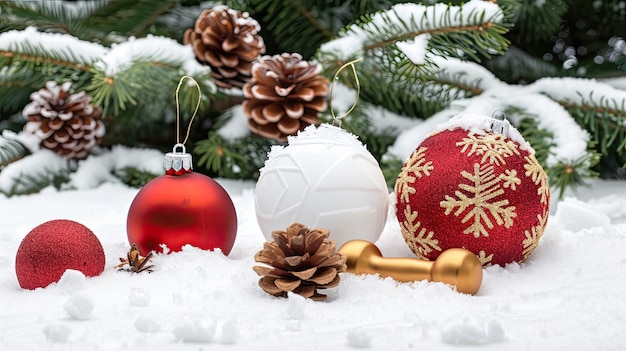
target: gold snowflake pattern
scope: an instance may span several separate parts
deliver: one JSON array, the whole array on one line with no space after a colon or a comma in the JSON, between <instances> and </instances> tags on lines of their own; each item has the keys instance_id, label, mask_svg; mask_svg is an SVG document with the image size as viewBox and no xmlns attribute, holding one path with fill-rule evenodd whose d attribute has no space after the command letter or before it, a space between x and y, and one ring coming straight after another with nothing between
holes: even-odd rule
<instances>
[{"instance_id":1,"label":"gold snowflake pattern","mask_svg":"<svg viewBox=\"0 0 626 351\"><path fill-rule=\"evenodd\" d=\"M524 176L530 177L534 184L539 186L536 193L540 196L540 202L544 204L548 203L549 195L549 190L548 179L547 175L538 161L534 156L525 156L526 163L524 167L526 171Z\"/></svg>"},{"instance_id":2,"label":"gold snowflake pattern","mask_svg":"<svg viewBox=\"0 0 626 351\"><path fill-rule=\"evenodd\" d=\"M487 255L485 251L483 250L481 250L477 256L477 257L483 266L491 264L494 254Z\"/></svg>"},{"instance_id":3,"label":"gold snowflake pattern","mask_svg":"<svg viewBox=\"0 0 626 351\"><path fill-rule=\"evenodd\" d=\"M521 180L517 177L517 171L515 170L510 170L506 169L504 173L499 176L502 179L504 188L509 188L514 191L516 190L516 186L521 184Z\"/></svg>"},{"instance_id":4,"label":"gold snowflake pattern","mask_svg":"<svg viewBox=\"0 0 626 351\"><path fill-rule=\"evenodd\" d=\"M529 256L535 249L538 245L539 241L543 234L548 215L545 209L543 214L538 214L537 217L539 222L538 225L532 227L524 232L526 238L522 241L523 249L523 257L522 261L526 260Z\"/></svg>"},{"instance_id":5,"label":"gold snowflake pattern","mask_svg":"<svg viewBox=\"0 0 626 351\"><path fill-rule=\"evenodd\" d=\"M401 229L402 234L411 250L415 253L418 258L425 259L428 254L434 250L441 251L443 250L439 247L439 241L433 238L435 233L432 231L427 231L422 225L420 221L417 221L418 213L417 211L412 211L410 204L404 208L405 221L402 222Z\"/></svg>"},{"instance_id":6,"label":"gold snowflake pattern","mask_svg":"<svg viewBox=\"0 0 626 351\"><path fill-rule=\"evenodd\" d=\"M520 154L516 143L500 134L485 134L483 135L471 135L456 143L457 146L461 146L461 152L464 153L469 150L467 154L468 158L474 154L482 156L481 163L489 162L489 164L496 164L494 165L506 164L504 158Z\"/></svg>"},{"instance_id":7,"label":"gold snowflake pattern","mask_svg":"<svg viewBox=\"0 0 626 351\"><path fill-rule=\"evenodd\" d=\"M445 208L445 215L449 215L455 209L454 215L458 217L464 212L469 209L461 221L463 224L471 220L471 224L462 232L465 234L472 233L476 239L481 235L488 237L489 235L486 228L493 229L494 225L492 219L500 226L504 225L506 229L513 225L513 218L517 217L515 206L509 206L508 199L495 200L505 192L501 187L501 177L496 177L493 165L475 163L473 174L466 171L461 172L462 177L466 179L469 184L463 183L458 185L459 190L455 191L455 197L448 195L445 196L445 200L440 202L440 206Z\"/></svg>"},{"instance_id":8,"label":"gold snowflake pattern","mask_svg":"<svg viewBox=\"0 0 626 351\"><path fill-rule=\"evenodd\" d=\"M400 195L400 201L407 203L409 202L409 197L417 192L415 188L411 186L417 179L423 176L430 176L430 173L434 168L431 161L426 162L425 155L426 147L420 147L419 149L415 150L404 166L396 181L394 189L395 193Z\"/></svg>"}]
</instances>

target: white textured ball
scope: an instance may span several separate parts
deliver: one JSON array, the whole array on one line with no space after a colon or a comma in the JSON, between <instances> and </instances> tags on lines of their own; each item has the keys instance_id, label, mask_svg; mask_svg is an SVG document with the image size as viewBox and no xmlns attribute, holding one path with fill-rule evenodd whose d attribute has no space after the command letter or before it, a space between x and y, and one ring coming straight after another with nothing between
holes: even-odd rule
<instances>
[{"instance_id":1,"label":"white textured ball","mask_svg":"<svg viewBox=\"0 0 626 351\"><path fill-rule=\"evenodd\" d=\"M323 124L317 128L313 125L308 127L296 137L289 137L289 146L283 147L277 146L273 147L257 182L255 196L255 205L257 221L265 237L270 241L272 231L285 229L294 222L299 222L310 228L322 228L330 230L330 239L336 242L337 247L350 240L361 239L373 242L377 241L387 220L389 192L382 172L376 160L355 136L339 128L327 124Z\"/></svg>"}]
</instances>

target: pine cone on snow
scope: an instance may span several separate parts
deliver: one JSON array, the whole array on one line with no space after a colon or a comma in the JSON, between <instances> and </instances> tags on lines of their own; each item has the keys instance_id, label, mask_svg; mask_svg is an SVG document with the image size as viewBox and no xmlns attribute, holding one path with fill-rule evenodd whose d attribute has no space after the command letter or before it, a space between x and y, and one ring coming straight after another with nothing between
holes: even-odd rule
<instances>
[{"instance_id":1,"label":"pine cone on snow","mask_svg":"<svg viewBox=\"0 0 626 351\"><path fill-rule=\"evenodd\" d=\"M22 112L27 121L23 129L25 133L33 134L41 139L41 146L69 159L81 159L86 158L90 150L100 142L105 132L105 126L101 119L102 108L91 103L91 96L82 91L74 94L69 93L71 82L67 82L60 85L53 81L48 81L42 89L30 95L32 102L25 106Z\"/></svg>"},{"instance_id":2,"label":"pine cone on snow","mask_svg":"<svg viewBox=\"0 0 626 351\"><path fill-rule=\"evenodd\" d=\"M328 91L328 79L320 75L317 64L303 60L301 54L284 54L280 55L265 56L256 61L252 67L252 79L244 87L244 96L248 99L243 102L243 110L249 117L249 126L252 131L262 136L286 142L288 135L292 135L311 124L319 123L318 113L326 108L326 95Z\"/></svg>"},{"instance_id":3,"label":"pine cone on snow","mask_svg":"<svg viewBox=\"0 0 626 351\"><path fill-rule=\"evenodd\" d=\"M323 289L335 287L339 284L340 278L339 273L347 271L346 257L336 251L335 242L327 238L331 231L324 229L310 229L300 223L293 223L284 231L275 231L271 233L274 241L266 242L263 249L255 255L255 261L270 266L253 266L254 271L260 276L259 285L265 292L275 296L286 297L289 291L314 300L324 300L327 296L319 293L316 289Z\"/></svg>"},{"instance_id":4,"label":"pine cone on snow","mask_svg":"<svg viewBox=\"0 0 626 351\"><path fill-rule=\"evenodd\" d=\"M196 56L199 61L209 65L212 69L211 75L215 79L217 86L228 89L234 87L240 88L249 80L252 61L265 52L265 45L263 39L257 33L260 29L258 22L250 17L246 12L242 13L220 4L212 9L205 9L198 18L193 29L187 29L184 34L184 43L192 46Z\"/></svg>"}]
</instances>

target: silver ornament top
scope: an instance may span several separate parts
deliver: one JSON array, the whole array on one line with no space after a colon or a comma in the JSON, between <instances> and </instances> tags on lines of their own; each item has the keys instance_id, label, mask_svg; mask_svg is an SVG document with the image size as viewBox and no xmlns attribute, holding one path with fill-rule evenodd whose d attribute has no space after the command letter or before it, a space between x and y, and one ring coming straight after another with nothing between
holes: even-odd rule
<instances>
[{"instance_id":1,"label":"silver ornament top","mask_svg":"<svg viewBox=\"0 0 626 351\"><path fill-rule=\"evenodd\" d=\"M495 133L504 135L505 137L509 137L509 128L510 124L506 117L507 117L505 113L501 111L497 111L493 113L492 118L489 119L491 123L490 127L491 131Z\"/></svg>"},{"instance_id":2,"label":"silver ornament top","mask_svg":"<svg viewBox=\"0 0 626 351\"><path fill-rule=\"evenodd\" d=\"M179 143L174 145L172 152L166 153L164 160L164 167L167 175L178 175L191 172L192 170L192 157L190 153L186 153L186 149L184 145ZM179 147L182 151L180 152L176 151Z\"/></svg>"}]
</instances>

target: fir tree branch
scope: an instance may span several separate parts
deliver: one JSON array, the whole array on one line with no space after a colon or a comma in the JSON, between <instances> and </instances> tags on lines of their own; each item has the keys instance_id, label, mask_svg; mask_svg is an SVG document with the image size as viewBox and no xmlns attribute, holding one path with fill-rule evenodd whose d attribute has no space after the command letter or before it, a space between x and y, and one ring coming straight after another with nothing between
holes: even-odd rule
<instances>
[{"instance_id":1,"label":"fir tree branch","mask_svg":"<svg viewBox=\"0 0 626 351\"><path fill-rule=\"evenodd\" d=\"M70 181L70 176L69 178L70 171L66 169L62 169L55 172L49 169L45 169L42 171L31 174L23 174L13 180L11 188L7 190L0 189L0 192L6 196L26 195L40 192L43 189L52 186L58 190Z\"/></svg>"},{"instance_id":2,"label":"fir tree branch","mask_svg":"<svg viewBox=\"0 0 626 351\"><path fill-rule=\"evenodd\" d=\"M0 56L7 58L7 62L2 64L8 66L12 64L16 61L24 61L31 62L34 64L46 64L68 68L87 72L91 70L91 67L89 66L57 58L49 57L45 57L36 55L6 51L0 50ZM57 54L56 56L61 56Z\"/></svg>"},{"instance_id":3,"label":"fir tree branch","mask_svg":"<svg viewBox=\"0 0 626 351\"><path fill-rule=\"evenodd\" d=\"M23 29L29 26L33 26L43 31L55 33L67 34L85 40L104 42L108 42L109 32L101 32L90 27L89 17L100 7L108 2L105 0L97 0L85 2L79 6L74 6L74 3L65 1L21 1L0 1L0 17L5 23L6 29Z\"/></svg>"},{"instance_id":4,"label":"fir tree branch","mask_svg":"<svg viewBox=\"0 0 626 351\"><path fill-rule=\"evenodd\" d=\"M148 28L156 22L159 17L177 5L178 0L163 0L156 2L152 0L117 0L108 2L90 16L88 22L91 27L103 33L118 33L127 36L132 36L141 37L145 36Z\"/></svg>"},{"instance_id":5,"label":"fir tree branch","mask_svg":"<svg viewBox=\"0 0 626 351\"><path fill-rule=\"evenodd\" d=\"M530 0L521 0L515 10L515 15L517 18L516 25L512 30L512 34L521 41L528 43L535 43L540 40L548 38L558 31L564 15L568 9L568 5L566 1L560 0L546 0L542 1Z\"/></svg>"},{"instance_id":6,"label":"fir tree branch","mask_svg":"<svg viewBox=\"0 0 626 351\"><path fill-rule=\"evenodd\" d=\"M5 166L9 164L22 158L30 153L28 149L21 143L15 139L10 139L0 135L0 170Z\"/></svg>"},{"instance_id":7,"label":"fir tree branch","mask_svg":"<svg viewBox=\"0 0 626 351\"><path fill-rule=\"evenodd\" d=\"M225 139L215 132L210 132L207 139L199 141L194 148L194 153L200 155L197 165L204 167L213 174L220 177L234 178L253 179L258 178L258 171L263 165L265 161L267 153L275 142L255 135L251 135L238 139L230 141Z\"/></svg>"},{"instance_id":8,"label":"fir tree branch","mask_svg":"<svg viewBox=\"0 0 626 351\"><path fill-rule=\"evenodd\" d=\"M342 53L341 59L345 60L360 53L387 48L398 42L407 40L422 35L430 35L429 50L435 52L444 52L455 57L466 55L472 59L479 60L479 56L489 56L495 53L502 53L509 43L502 35L508 31L508 25L505 21L505 16L497 5L484 2L474 2L459 6L437 4L430 6L414 4L399 4L386 11L366 16L360 21L348 26L340 33L339 38L323 45L318 55L323 63L325 53L338 52ZM349 42L351 49L343 48Z\"/></svg>"},{"instance_id":9,"label":"fir tree branch","mask_svg":"<svg viewBox=\"0 0 626 351\"><path fill-rule=\"evenodd\" d=\"M489 29L495 25L491 22L486 22L481 24L460 26L454 26L442 28L427 29L416 31L408 32L393 38L372 43L364 46L363 50L368 51L389 46L398 42L408 40L423 34L438 35L444 35L459 32L481 32Z\"/></svg>"}]
</instances>

